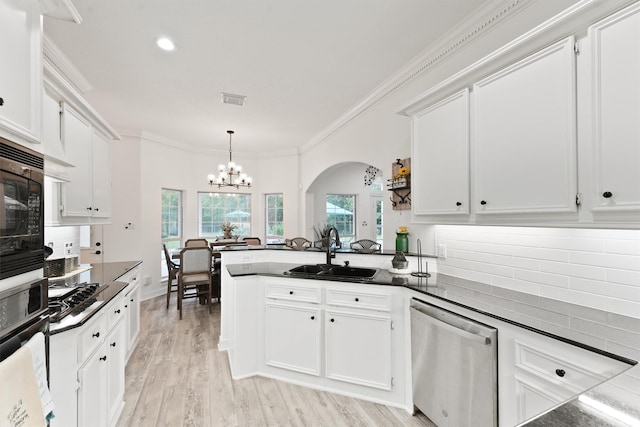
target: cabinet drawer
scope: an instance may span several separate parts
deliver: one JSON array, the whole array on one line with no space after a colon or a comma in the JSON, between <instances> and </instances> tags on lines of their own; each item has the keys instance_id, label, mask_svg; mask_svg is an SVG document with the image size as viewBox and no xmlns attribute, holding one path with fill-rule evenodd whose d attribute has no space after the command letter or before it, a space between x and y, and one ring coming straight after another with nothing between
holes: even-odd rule
<instances>
[{"instance_id":1,"label":"cabinet drawer","mask_svg":"<svg viewBox=\"0 0 640 427\"><path fill-rule=\"evenodd\" d=\"M516 350L516 366L531 374L563 386L575 392L581 392L598 384L615 374L627 368L626 364L602 355L597 354L559 341L552 348L540 346L534 343L526 343L516 338L515 342Z\"/></svg>"},{"instance_id":2,"label":"cabinet drawer","mask_svg":"<svg viewBox=\"0 0 640 427\"><path fill-rule=\"evenodd\" d=\"M90 323L82 327L82 331L78 338L78 362L81 363L103 342L107 334L107 318L103 315L100 316Z\"/></svg>"},{"instance_id":3,"label":"cabinet drawer","mask_svg":"<svg viewBox=\"0 0 640 427\"><path fill-rule=\"evenodd\" d=\"M358 308L381 311L390 311L391 303L391 299L390 295L355 291L349 291L334 289L327 289L327 304L337 306Z\"/></svg>"},{"instance_id":4,"label":"cabinet drawer","mask_svg":"<svg viewBox=\"0 0 640 427\"><path fill-rule=\"evenodd\" d=\"M124 317L125 310L124 307L124 298L119 295L111 301L105 309L107 318L107 330L111 330L118 321Z\"/></svg>"},{"instance_id":5,"label":"cabinet drawer","mask_svg":"<svg viewBox=\"0 0 640 427\"><path fill-rule=\"evenodd\" d=\"M320 288L314 287L306 287L282 284L270 284L268 283L266 287L266 297L276 299L296 301L316 303L320 303L321 299L321 292Z\"/></svg>"}]
</instances>

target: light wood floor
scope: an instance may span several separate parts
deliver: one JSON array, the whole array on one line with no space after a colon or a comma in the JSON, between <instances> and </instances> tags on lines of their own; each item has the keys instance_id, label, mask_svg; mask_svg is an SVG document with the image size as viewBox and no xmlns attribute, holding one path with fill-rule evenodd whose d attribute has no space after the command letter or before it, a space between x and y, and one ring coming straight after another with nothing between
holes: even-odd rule
<instances>
[{"instance_id":1,"label":"light wood floor","mask_svg":"<svg viewBox=\"0 0 640 427\"><path fill-rule=\"evenodd\" d=\"M117 425L134 427L153 426L384 426L435 426L422 414L412 416L399 409L298 386L271 379L256 377L235 381L231 379L227 355L216 350L220 327L220 312L218 304L214 304L214 313L210 316L206 308L193 300L184 301L183 320L179 321L174 298L169 310L165 310L166 298L162 296L141 303L141 330L138 344L126 367L125 407Z\"/></svg>"}]
</instances>

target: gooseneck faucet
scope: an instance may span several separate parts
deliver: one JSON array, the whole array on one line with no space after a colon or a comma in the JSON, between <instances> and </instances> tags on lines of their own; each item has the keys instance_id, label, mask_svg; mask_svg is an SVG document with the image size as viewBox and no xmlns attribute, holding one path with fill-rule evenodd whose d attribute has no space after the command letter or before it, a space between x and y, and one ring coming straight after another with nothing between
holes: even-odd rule
<instances>
[{"instance_id":1,"label":"gooseneck faucet","mask_svg":"<svg viewBox=\"0 0 640 427\"><path fill-rule=\"evenodd\" d=\"M341 247L341 242L340 242L338 230L332 226L327 231L327 236L328 241L327 245L326 262L327 265L331 265L331 259L335 257L335 249ZM335 246L332 252L331 247L331 234L333 230L335 237Z\"/></svg>"}]
</instances>

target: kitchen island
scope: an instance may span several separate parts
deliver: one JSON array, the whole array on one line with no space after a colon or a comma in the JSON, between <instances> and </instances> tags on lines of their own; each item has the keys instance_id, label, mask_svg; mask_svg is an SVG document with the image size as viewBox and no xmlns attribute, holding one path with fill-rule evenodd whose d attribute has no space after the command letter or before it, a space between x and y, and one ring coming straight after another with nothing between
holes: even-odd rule
<instances>
[{"instance_id":1,"label":"kitchen island","mask_svg":"<svg viewBox=\"0 0 640 427\"><path fill-rule=\"evenodd\" d=\"M433 265L433 276L427 280L407 275L395 275L388 272L391 257L344 254L337 254L336 264L349 260L351 265L375 267L380 270L369 280L357 280L357 285L368 287L374 294L379 289L396 293L399 288L406 294L405 305L410 298L428 298L452 310L490 322L501 324L502 344L507 348L507 330L516 330L513 342L519 345L526 340L517 335L533 334L534 343L538 337L565 345L578 350L619 362L621 367L594 383L569 396L561 397L557 403L549 407L548 413L535 419L527 421L528 425L576 425L577 419L589 418L590 425L616 425L606 420L609 416L595 410L590 406L595 400L636 419L640 417L639 391L634 388L640 374L637 359L637 343L640 320L488 285L436 273ZM233 321L233 307L226 308L225 304L241 304L230 287L237 284L248 290L251 285L251 277L263 278L264 283L285 283L282 281L321 283L331 289L341 286L353 286L346 281L337 282L319 277L292 276L284 273L297 265L323 262L322 255L277 251L241 252L236 248L231 252L223 252L223 321L220 348L230 348L230 359L240 331L224 323ZM501 405L516 405L515 398L502 388ZM254 301L251 308L259 310L260 304ZM529 347L520 345L520 351L527 352ZM415 258L408 257L415 270ZM401 354L407 365L407 351ZM409 391L405 397L405 403L410 402ZM408 407L395 401L394 405ZM532 418L521 414L523 420ZM510 421L507 425L514 425L518 422ZM526 376L518 373L517 378Z\"/></svg>"}]
</instances>

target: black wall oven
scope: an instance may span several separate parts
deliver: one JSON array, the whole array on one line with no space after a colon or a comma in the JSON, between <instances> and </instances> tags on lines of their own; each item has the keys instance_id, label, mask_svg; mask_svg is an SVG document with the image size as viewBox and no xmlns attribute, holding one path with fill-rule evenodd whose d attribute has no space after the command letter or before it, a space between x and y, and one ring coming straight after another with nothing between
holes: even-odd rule
<instances>
[{"instance_id":1,"label":"black wall oven","mask_svg":"<svg viewBox=\"0 0 640 427\"><path fill-rule=\"evenodd\" d=\"M44 173L44 160L42 154L2 138L0 138L0 280L9 277L42 268L44 263L44 199L43 195Z\"/></svg>"},{"instance_id":2,"label":"black wall oven","mask_svg":"<svg viewBox=\"0 0 640 427\"><path fill-rule=\"evenodd\" d=\"M48 279L45 278L11 288L0 293L0 362L12 354L38 332L42 332L45 336L45 348L48 374L48 347L49 333L48 294Z\"/></svg>"}]
</instances>

